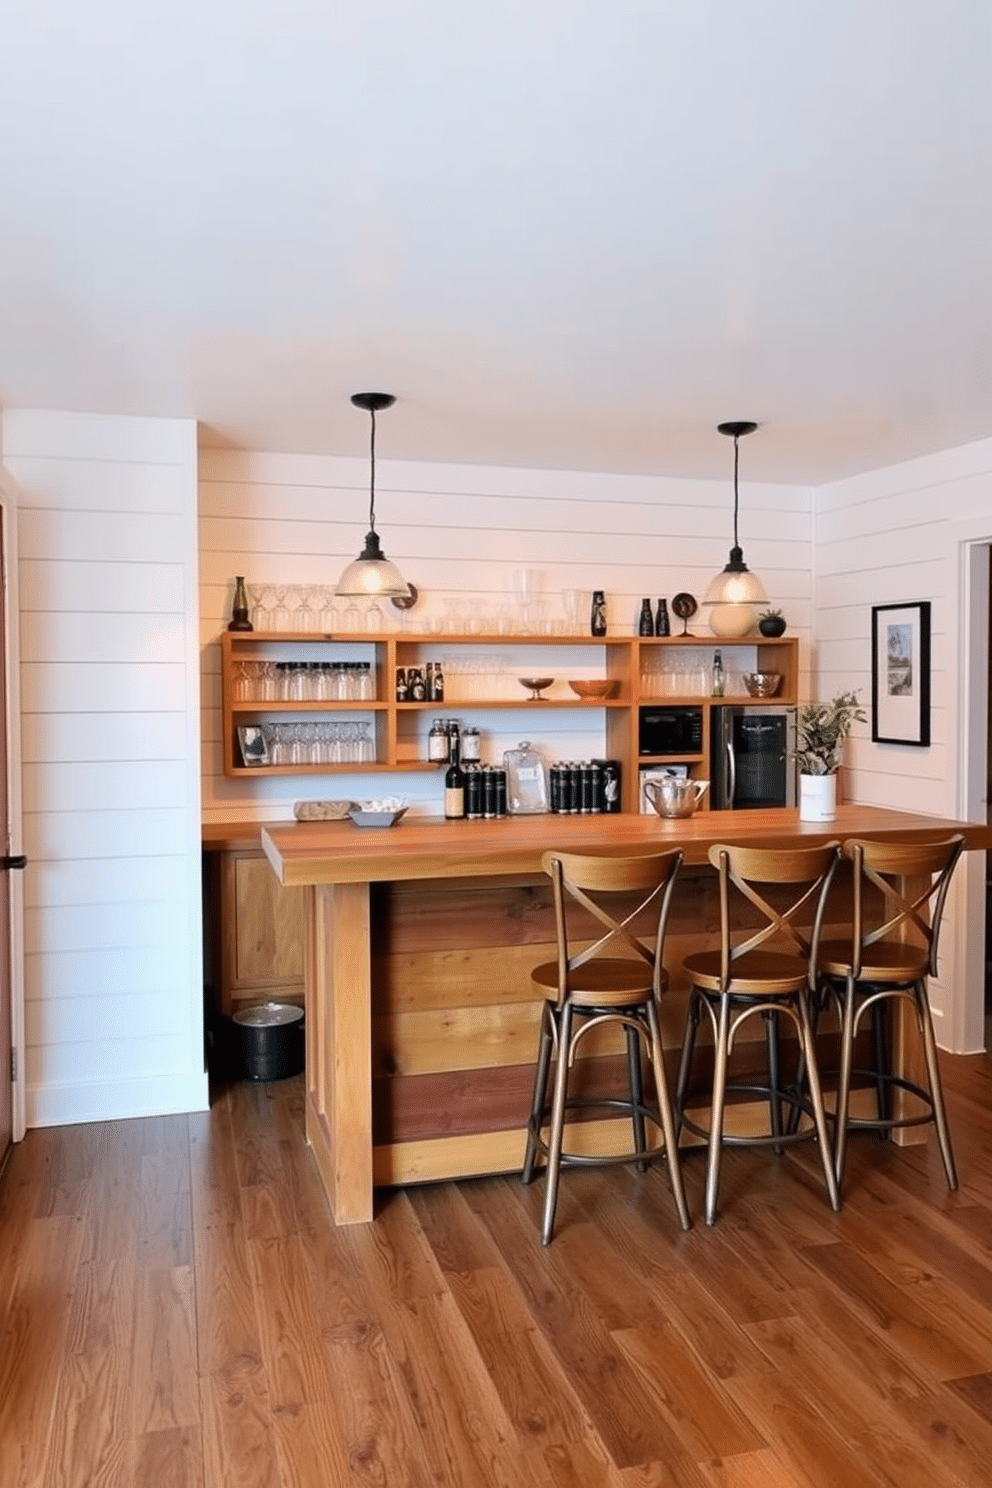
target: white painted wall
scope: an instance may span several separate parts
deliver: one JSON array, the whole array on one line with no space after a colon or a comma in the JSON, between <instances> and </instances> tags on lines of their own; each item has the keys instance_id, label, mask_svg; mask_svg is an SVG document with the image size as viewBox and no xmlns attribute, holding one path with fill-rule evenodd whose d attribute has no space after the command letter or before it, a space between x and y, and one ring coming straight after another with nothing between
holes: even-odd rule
<instances>
[{"instance_id":1,"label":"white painted wall","mask_svg":"<svg viewBox=\"0 0 992 1488\"><path fill-rule=\"evenodd\" d=\"M196 430L190 421L6 411L1 421L3 464L19 487L20 631L25 874L25 1028L28 1125L44 1125L205 1108L207 1093L203 1063L200 898L199 708L197 627Z\"/></svg>"},{"instance_id":2,"label":"white painted wall","mask_svg":"<svg viewBox=\"0 0 992 1488\"><path fill-rule=\"evenodd\" d=\"M410 626L445 615L445 601L459 596L487 610L512 602L511 574L524 565L538 571L549 618L561 614L560 591L572 587L607 590L612 630L630 635L642 596L670 598L681 589L701 596L712 575L726 563L732 532L731 483L500 468L392 462L380 455L388 432L382 423L376 471L376 518L385 551L422 594ZM200 451L200 560L203 661L203 800L206 819L285 817L293 800L309 797L401 793L426 812L441 810L438 773L227 780L222 775L218 636L229 618L235 574L266 582L332 584L361 547L368 516L368 468L365 460L207 450ZM811 604L811 493L804 488L743 484L739 530L748 562L762 577L801 642L802 670L806 668ZM471 714L470 706L452 701L439 710L482 725L484 758L494 760L525 736L542 746L547 758L580 758L603 753L602 725L590 731L589 714L537 713L526 722L519 712ZM691 628L714 644L701 610ZM582 675L573 658L570 675Z\"/></svg>"},{"instance_id":3,"label":"white painted wall","mask_svg":"<svg viewBox=\"0 0 992 1488\"><path fill-rule=\"evenodd\" d=\"M970 617L966 555L968 544L992 541L992 440L986 440L818 489L814 501L815 592L813 678L818 697L855 686L867 702L871 689L871 606L877 604L929 600L932 607L931 747L925 749L871 743L869 725L858 727L846 751L844 790L847 798L877 805L985 820L984 761L975 755L985 730L968 732L968 712L986 706L984 639ZM984 856L969 853L954 885L942 947L941 977L931 990L940 1043L959 1052L983 1045L981 903Z\"/></svg>"}]
</instances>

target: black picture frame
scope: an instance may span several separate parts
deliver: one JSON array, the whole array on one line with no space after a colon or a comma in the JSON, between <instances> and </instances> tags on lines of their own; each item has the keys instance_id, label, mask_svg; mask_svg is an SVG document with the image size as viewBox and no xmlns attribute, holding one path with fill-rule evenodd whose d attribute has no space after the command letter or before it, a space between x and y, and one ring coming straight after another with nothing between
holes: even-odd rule
<instances>
[{"instance_id":1,"label":"black picture frame","mask_svg":"<svg viewBox=\"0 0 992 1488\"><path fill-rule=\"evenodd\" d=\"M925 747L930 745L931 604L925 601L872 606L871 650L872 660L871 737L873 742Z\"/></svg>"}]
</instances>

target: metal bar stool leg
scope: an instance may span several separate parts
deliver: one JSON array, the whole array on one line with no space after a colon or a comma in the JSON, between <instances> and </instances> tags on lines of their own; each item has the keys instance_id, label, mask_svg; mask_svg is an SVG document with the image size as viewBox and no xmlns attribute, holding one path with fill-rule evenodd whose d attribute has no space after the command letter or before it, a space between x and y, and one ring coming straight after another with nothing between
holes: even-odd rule
<instances>
[{"instance_id":1,"label":"metal bar stool leg","mask_svg":"<svg viewBox=\"0 0 992 1488\"><path fill-rule=\"evenodd\" d=\"M880 1120L887 1121L892 1116L889 1077L889 1065L887 1031L887 1002L883 1000L874 1004L871 1009L876 1083L877 1114ZM884 1140L888 1135L883 1129L879 1134Z\"/></svg>"},{"instance_id":2,"label":"metal bar stool leg","mask_svg":"<svg viewBox=\"0 0 992 1488\"><path fill-rule=\"evenodd\" d=\"M730 1001L728 994L720 998L720 1008L714 1052L714 1069L711 1104L705 1197L705 1220L708 1226L715 1223L721 1158L729 1039Z\"/></svg>"},{"instance_id":3,"label":"metal bar stool leg","mask_svg":"<svg viewBox=\"0 0 992 1488\"><path fill-rule=\"evenodd\" d=\"M533 1179L539 1150L541 1126L547 1097L547 1089L553 1043L552 1021L553 1015L547 1003L543 1003L541 1013L541 1030L528 1127L526 1148L521 1180L527 1185Z\"/></svg>"},{"instance_id":4,"label":"metal bar stool leg","mask_svg":"<svg viewBox=\"0 0 992 1488\"><path fill-rule=\"evenodd\" d=\"M801 994L798 1000L800 1033L816 1133L829 1201L834 1212L840 1209L839 1187L835 1172L833 1155L828 1135L810 1017L806 1000Z\"/></svg>"},{"instance_id":5,"label":"metal bar stool leg","mask_svg":"<svg viewBox=\"0 0 992 1488\"><path fill-rule=\"evenodd\" d=\"M683 1185L678 1147L678 1137L670 1101L658 1013L653 1001L647 1004L646 1010L651 1042L651 1055L655 1081L657 1104L660 1116L671 1185L682 1230L689 1230L691 1223Z\"/></svg>"},{"instance_id":6,"label":"metal bar stool leg","mask_svg":"<svg viewBox=\"0 0 992 1488\"><path fill-rule=\"evenodd\" d=\"M688 1091L691 1069L699 1026L702 1007L702 994L694 987L690 992L674 1101L675 1121L676 1134L681 1133L683 1112Z\"/></svg>"},{"instance_id":7,"label":"metal bar stool leg","mask_svg":"<svg viewBox=\"0 0 992 1488\"><path fill-rule=\"evenodd\" d=\"M628 1069L634 1150L640 1152L645 1150L646 1142L646 1132L643 1111L643 1079L642 1075L640 1037L636 1029L628 1024L625 1028L627 1049ZM645 1159L636 1164L638 1171L646 1173L648 1164Z\"/></svg>"},{"instance_id":8,"label":"metal bar stool leg","mask_svg":"<svg viewBox=\"0 0 992 1488\"><path fill-rule=\"evenodd\" d=\"M550 1243L555 1217L560 1170L569 1069L570 1048L573 1020L573 1007L567 1002L561 1012L559 1026L559 1041L548 1143L546 1188L541 1237L543 1246Z\"/></svg>"},{"instance_id":9,"label":"metal bar stool leg","mask_svg":"<svg viewBox=\"0 0 992 1488\"><path fill-rule=\"evenodd\" d=\"M765 1027L769 1085L769 1109L771 1133L775 1136L781 1136L783 1130L780 1085L780 1064L777 1020L774 1012L768 1010L762 1014ZM783 1151L781 1144L776 1142L774 1149L777 1155L781 1155Z\"/></svg>"},{"instance_id":10,"label":"metal bar stool leg","mask_svg":"<svg viewBox=\"0 0 992 1488\"><path fill-rule=\"evenodd\" d=\"M923 1044L934 1119L942 1158L949 1189L953 1191L959 1187L951 1144L942 1090L934 1032L925 983L921 982L915 985L914 992Z\"/></svg>"},{"instance_id":11,"label":"metal bar stool leg","mask_svg":"<svg viewBox=\"0 0 992 1488\"><path fill-rule=\"evenodd\" d=\"M854 985L853 978L848 977L845 988L841 1040L840 1065L836 1105L834 1163L838 1189L843 1183L853 1050L854 1000Z\"/></svg>"}]
</instances>

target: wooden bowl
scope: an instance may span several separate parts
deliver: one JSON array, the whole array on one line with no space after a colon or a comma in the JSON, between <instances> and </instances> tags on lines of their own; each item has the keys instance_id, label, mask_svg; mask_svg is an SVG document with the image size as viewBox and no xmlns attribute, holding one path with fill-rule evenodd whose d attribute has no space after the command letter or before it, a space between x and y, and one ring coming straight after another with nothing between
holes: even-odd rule
<instances>
[{"instance_id":1,"label":"wooden bowl","mask_svg":"<svg viewBox=\"0 0 992 1488\"><path fill-rule=\"evenodd\" d=\"M590 680L569 680L569 688L580 698L585 700L596 699L602 700L612 697L616 689L616 682L608 679L592 679Z\"/></svg>"}]
</instances>

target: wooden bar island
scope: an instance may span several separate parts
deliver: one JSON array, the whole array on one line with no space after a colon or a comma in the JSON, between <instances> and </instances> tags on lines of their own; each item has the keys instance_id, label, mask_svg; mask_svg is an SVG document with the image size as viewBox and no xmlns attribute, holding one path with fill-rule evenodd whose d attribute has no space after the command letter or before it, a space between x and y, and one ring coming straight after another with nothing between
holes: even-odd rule
<instances>
[{"instance_id":1,"label":"wooden bar island","mask_svg":"<svg viewBox=\"0 0 992 1488\"><path fill-rule=\"evenodd\" d=\"M688 947L718 943L715 877L706 856L712 842L820 843L855 836L910 842L934 833L963 832L969 849L992 847L992 831L984 825L845 804L831 823L800 822L796 808L704 813L675 821L640 815L530 816L472 822L409 817L388 829L361 829L348 820L270 825L260 833L263 849L281 884L307 891L305 971L307 1132L337 1224L371 1220L374 1187L511 1171L521 1164L540 1004L530 981L530 967L554 955L549 886L539 862L545 850L640 852L682 847L685 863L670 924L666 962L674 975L663 1009L664 1042L673 1049L681 1038L685 991L676 971ZM591 1050L590 1079L608 1078L620 1045ZM611 1122L589 1123L590 1141L609 1143Z\"/></svg>"}]
</instances>

